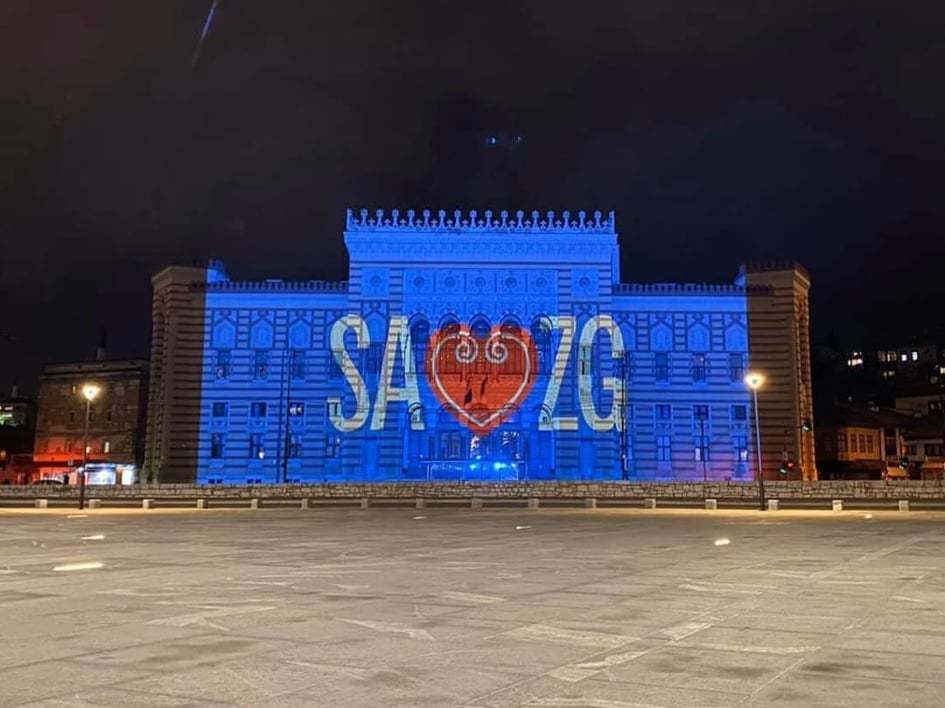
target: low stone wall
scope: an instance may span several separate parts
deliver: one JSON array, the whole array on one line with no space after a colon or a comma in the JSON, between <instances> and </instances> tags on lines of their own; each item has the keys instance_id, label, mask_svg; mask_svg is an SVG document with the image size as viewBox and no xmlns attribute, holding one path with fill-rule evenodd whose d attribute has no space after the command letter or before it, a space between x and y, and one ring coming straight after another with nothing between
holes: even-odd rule
<instances>
[{"instance_id":1,"label":"low stone wall","mask_svg":"<svg viewBox=\"0 0 945 708\"><path fill-rule=\"evenodd\" d=\"M359 499L364 497L385 498L541 498L584 498L694 498L745 499L758 497L758 484L753 482L722 482L705 484L689 482L498 482L494 483L426 482L335 483L276 485L173 485L91 486L86 489L87 498L109 499L282 498L294 499L309 498ZM945 500L945 487L940 481L823 481L819 482L779 481L765 483L766 496L770 498L799 499L881 499ZM0 498L77 498L78 490L75 486L33 485L29 486L0 486Z\"/></svg>"}]
</instances>

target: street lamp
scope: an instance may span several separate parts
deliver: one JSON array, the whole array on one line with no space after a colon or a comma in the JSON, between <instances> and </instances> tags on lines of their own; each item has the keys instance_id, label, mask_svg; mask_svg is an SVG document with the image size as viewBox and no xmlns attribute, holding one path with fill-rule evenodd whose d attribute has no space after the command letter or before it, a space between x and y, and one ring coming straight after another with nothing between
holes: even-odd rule
<instances>
[{"instance_id":1,"label":"street lamp","mask_svg":"<svg viewBox=\"0 0 945 708\"><path fill-rule=\"evenodd\" d=\"M761 510L764 511L766 507L762 459L762 453L760 433L760 425L758 403L758 389L764 385L765 381L765 376L759 372L751 371L746 374L744 381L752 391L753 395L755 426L757 454L757 472L759 485L760 505Z\"/></svg>"},{"instance_id":2,"label":"street lamp","mask_svg":"<svg viewBox=\"0 0 945 708\"><path fill-rule=\"evenodd\" d=\"M83 511L85 502L85 490L87 470L89 446L89 432L91 405L102 389L97 385L88 383L82 386L82 394L86 401L86 408L83 443L83 464L82 469L79 475L79 509Z\"/></svg>"}]
</instances>

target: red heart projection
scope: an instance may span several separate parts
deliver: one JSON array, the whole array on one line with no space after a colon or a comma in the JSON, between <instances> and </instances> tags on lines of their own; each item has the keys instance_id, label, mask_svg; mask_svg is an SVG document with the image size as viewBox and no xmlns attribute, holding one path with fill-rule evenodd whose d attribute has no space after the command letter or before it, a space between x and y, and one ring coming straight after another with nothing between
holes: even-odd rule
<instances>
[{"instance_id":1,"label":"red heart projection","mask_svg":"<svg viewBox=\"0 0 945 708\"><path fill-rule=\"evenodd\" d=\"M450 325L431 334L425 362L428 381L438 399L463 425L480 434L487 434L514 413L528 395L535 381L537 357L534 342L526 331L511 327L494 327L486 337L476 337L470 331L468 326Z\"/></svg>"}]
</instances>

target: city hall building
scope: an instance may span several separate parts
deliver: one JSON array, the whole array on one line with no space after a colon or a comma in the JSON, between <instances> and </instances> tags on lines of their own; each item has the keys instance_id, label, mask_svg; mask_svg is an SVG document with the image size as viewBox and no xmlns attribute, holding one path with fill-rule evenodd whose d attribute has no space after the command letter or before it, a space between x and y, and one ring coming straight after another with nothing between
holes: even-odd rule
<instances>
[{"instance_id":1,"label":"city hall building","mask_svg":"<svg viewBox=\"0 0 945 708\"><path fill-rule=\"evenodd\" d=\"M621 282L618 234L613 213L374 212L348 213L343 237L350 260L348 281L250 282L232 279L221 261L212 261L207 268L168 267L154 277L152 362L143 478L153 481L225 484L415 480L751 480L761 473L774 480L790 465L792 478L815 478L809 343L808 273L795 263L744 266L728 284L643 284ZM750 368L767 377L758 392L758 432L752 396L743 378Z\"/></svg>"}]
</instances>

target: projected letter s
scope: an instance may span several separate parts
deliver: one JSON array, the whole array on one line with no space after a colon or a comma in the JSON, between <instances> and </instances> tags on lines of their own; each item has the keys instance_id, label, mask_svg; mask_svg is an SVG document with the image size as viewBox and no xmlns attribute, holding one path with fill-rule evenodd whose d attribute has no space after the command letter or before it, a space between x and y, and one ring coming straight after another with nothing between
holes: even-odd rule
<instances>
[{"instance_id":1,"label":"projected letter s","mask_svg":"<svg viewBox=\"0 0 945 708\"><path fill-rule=\"evenodd\" d=\"M364 320L357 315L349 315L336 321L332 327L330 338L332 354L342 371L355 396L356 405L354 414L349 418L343 417L341 397L328 398L331 422L340 432L352 432L361 428L367 420L370 410L370 398L363 378L345 347L345 334L350 328L355 334L358 349L366 349L370 343L370 335Z\"/></svg>"}]
</instances>

